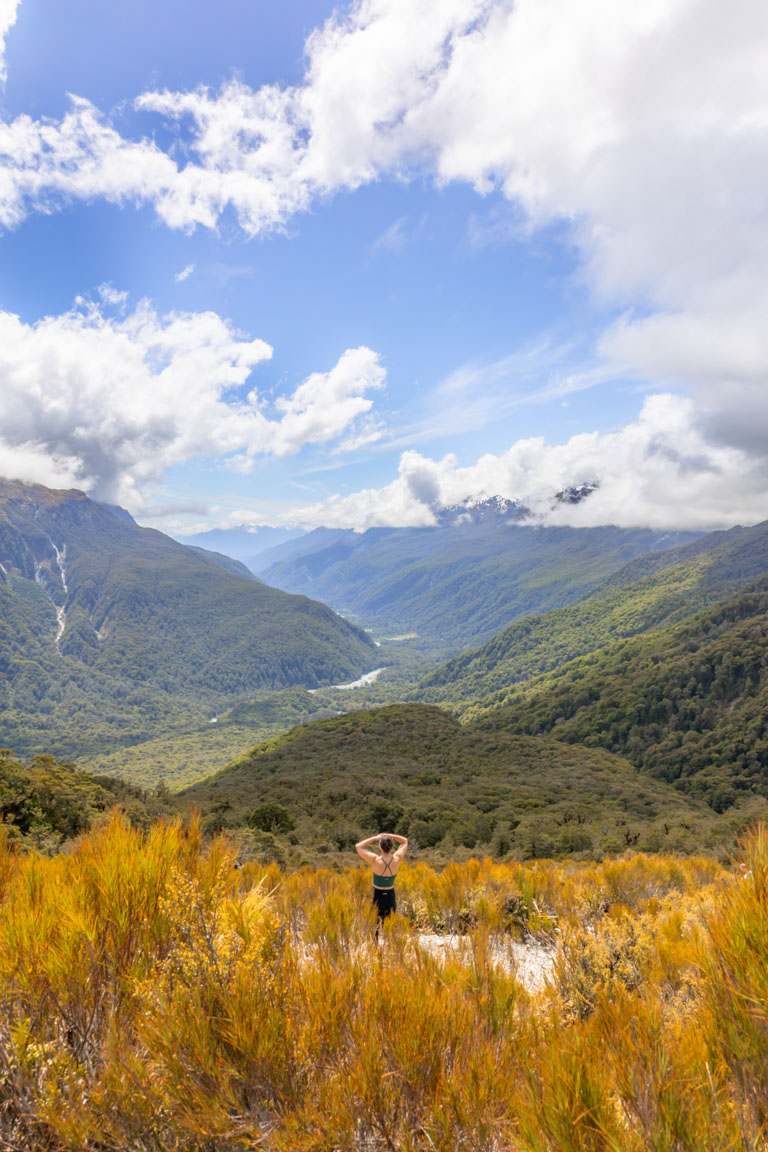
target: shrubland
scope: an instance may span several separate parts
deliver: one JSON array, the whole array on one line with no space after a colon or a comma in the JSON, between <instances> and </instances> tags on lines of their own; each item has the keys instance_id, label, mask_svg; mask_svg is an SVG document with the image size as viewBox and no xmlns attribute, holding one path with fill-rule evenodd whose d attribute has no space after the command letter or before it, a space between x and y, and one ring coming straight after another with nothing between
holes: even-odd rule
<instances>
[{"instance_id":1,"label":"shrubland","mask_svg":"<svg viewBox=\"0 0 768 1152\"><path fill-rule=\"evenodd\" d=\"M261 836L261 850L284 862L324 858L338 862L370 828L384 825L411 838L415 846L441 860L483 851L496 857L597 856L622 853L628 848L690 852L727 850L742 829L768 808L763 796L749 795L720 815L708 805L640 772L625 759L597 748L474 725L462 725L445 711L429 705L401 704L343 715L297 727L286 734L261 743L220 773L183 791L176 799L180 806L201 811L207 831L253 827ZM274 805L285 817L270 816L263 806Z\"/></svg>"},{"instance_id":2,"label":"shrubland","mask_svg":"<svg viewBox=\"0 0 768 1152\"><path fill-rule=\"evenodd\" d=\"M54 854L65 844L97 823L118 804L136 826L147 827L153 819L170 812L170 796L164 788L143 790L114 778L94 775L78 770L73 763L56 761L51 755L40 755L24 761L17 758L7 749L0 749L0 819L7 844L36 849L45 854Z\"/></svg>"},{"instance_id":3,"label":"shrubland","mask_svg":"<svg viewBox=\"0 0 768 1152\"><path fill-rule=\"evenodd\" d=\"M369 877L363 866L338 872L310 867L284 874L277 866L237 862L237 843L223 835L205 842L199 823L157 822L144 831L117 815L51 859L0 844L0 1136L4 1147L34 1152L140 1152L266 1149L283 1152L475 1152L627 1152L765 1148L768 1131L768 833L758 826L741 845L739 868L702 858L635 855L602 863L505 863L475 859L435 869L406 861L397 880L401 913L386 923L378 944L372 934ZM525 985L515 973L524 940L537 942L549 965L547 979ZM428 943L448 931L459 933L457 947L435 956Z\"/></svg>"},{"instance_id":4,"label":"shrubland","mask_svg":"<svg viewBox=\"0 0 768 1152\"><path fill-rule=\"evenodd\" d=\"M297 727L285 735L263 742L228 768L176 795L162 782L145 788L42 755L25 760L0 752L0 816L10 836L49 854L99 821L118 802L136 827L146 827L158 816L199 812L206 837L225 830L239 839L242 856L294 868L311 862L337 869L345 867L354 844L373 827L386 826L411 838L411 854L436 865L485 853L498 860L548 857L586 859L620 855L627 850L728 853L743 828L768 813L768 803L757 795L739 802L723 813L643 775L629 763L600 749L588 749L537 737L473 731L440 709L421 705L397 705L343 715Z\"/></svg>"}]
</instances>

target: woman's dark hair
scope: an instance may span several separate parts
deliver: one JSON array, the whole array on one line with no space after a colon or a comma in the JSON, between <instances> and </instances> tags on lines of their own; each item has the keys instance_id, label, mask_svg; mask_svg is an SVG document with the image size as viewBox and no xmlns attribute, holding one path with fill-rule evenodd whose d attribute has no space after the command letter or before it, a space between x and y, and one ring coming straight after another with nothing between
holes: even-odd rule
<instances>
[{"instance_id":1,"label":"woman's dark hair","mask_svg":"<svg viewBox=\"0 0 768 1152\"><path fill-rule=\"evenodd\" d=\"M393 846L393 842L391 838L387 836L382 836L379 841L380 850L384 853L389 854L392 850Z\"/></svg>"}]
</instances>

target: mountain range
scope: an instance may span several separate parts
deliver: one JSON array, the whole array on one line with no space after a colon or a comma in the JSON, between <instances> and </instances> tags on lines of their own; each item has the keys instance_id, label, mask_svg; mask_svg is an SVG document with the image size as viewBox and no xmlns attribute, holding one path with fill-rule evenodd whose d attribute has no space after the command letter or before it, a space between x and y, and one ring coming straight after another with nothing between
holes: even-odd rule
<instances>
[{"instance_id":1,"label":"mountain range","mask_svg":"<svg viewBox=\"0 0 768 1152\"><path fill-rule=\"evenodd\" d=\"M578 529L530 526L518 522L525 513L509 501L488 501L444 510L441 523L427 528L375 528L365 531L319 529L262 553L255 570L263 581L288 592L309 594L384 636L416 633L423 648L446 651L489 638L519 617L568 605L639 555L691 542L698 533L605 527Z\"/></svg>"},{"instance_id":2,"label":"mountain range","mask_svg":"<svg viewBox=\"0 0 768 1152\"><path fill-rule=\"evenodd\" d=\"M768 523L755 526L711 533L683 547L665 549L637 558L591 589L582 599L564 608L531 615L508 626L481 647L465 652L431 671L420 684L419 699L439 702L477 701L487 697L487 708L504 700L504 693L516 684L552 670L622 638L671 625L724 598L768 572Z\"/></svg>"},{"instance_id":3,"label":"mountain range","mask_svg":"<svg viewBox=\"0 0 768 1152\"><path fill-rule=\"evenodd\" d=\"M260 556L265 552L307 534L303 529L266 526L245 526L241 525L232 528L212 529L199 533L176 537L177 541L189 547L197 547L233 558L254 572L257 568Z\"/></svg>"},{"instance_id":4,"label":"mountain range","mask_svg":"<svg viewBox=\"0 0 768 1152\"><path fill-rule=\"evenodd\" d=\"M616 529L543 529L525 524L525 510L501 500L447 509L430 529L314 530L262 553L263 576L309 588L379 631L420 632L421 653L374 645L368 634L317 602L267 585L236 558L176 541L137 525L126 512L71 492L0 482L0 739L18 757L0 766L2 802L25 836L60 838L116 796L125 796L140 815L173 807L201 809L208 829L249 827L261 852L299 861L303 852L344 852L369 825L386 822L435 853L597 854L639 847L691 850L731 843L748 821L768 810L768 523L704 535ZM146 798L159 767L132 773L145 789L141 794L67 775L66 766L17 760L39 751L90 757L92 767L110 749L172 757L176 733L188 761L178 783L194 780L199 735L221 713L221 730L198 774L222 769L177 797ZM346 682L391 660L396 665L363 689L311 688ZM423 672L425 659L486 635L492 638ZM326 716L263 742L263 736L312 716ZM247 749L249 731L256 745L226 768L226 750Z\"/></svg>"},{"instance_id":5,"label":"mountain range","mask_svg":"<svg viewBox=\"0 0 768 1152\"><path fill-rule=\"evenodd\" d=\"M417 698L452 706L468 720L479 721L483 730L555 736L560 741L607 749L627 757L636 767L675 784L677 789L705 799L720 812L744 794L768 795L768 523L711 534L687 546L636 560L569 608L519 620L488 643L441 666L425 677L414 693Z\"/></svg>"},{"instance_id":6,"label":"mountain range","mask_svg":"<svg viewBox=\"0 0 768 1152\"><path fill-rule=\"evenodd\" d=\"M569 606L518 620L489 642L437 667L410 691L413 698L443 704L440 710L423 703L390 706L303 726L258 746L221 773L183 793L179 800L199 806L212 826L237 826L250 822L264 830L280 811L301 836L345 851L361 830L383 822L415 838L417 844L453 853L457 848L499 850L503 844L520 854L617 851L631 846L684 850L731 842L745 824L768 809L768 525L712 533L685 545L635 558ZM462 723L447 714L446 705L461 715Z\"/></svg>"},{"instance_id":7,"label":"mountain range","mask_svg":"<svg viewBox=\"0 0 768 1152\"><path fill-rule=\"evenodd\" d=\"M677 624L608 644L593 654L568 662L549 675L532 680L510 693L503 707L484 710L483 730L554 735L559 741L602 747L624 755L639 768L693 796L705 798L716 811L724 811L742 795L768 796L768 577L764 577L735 594Z\"/></svg>"},{"instance_id":8,"label":"mountain range","mask_svg":"<svg viewBox=\"0 0 768 1152\"><path fill-rule=\"evenodd\" d=\"M15 751L66 752L123 740L211 714L257 692L295 685L310 687L356 677L376 664L376 651L367 635L317 602L268 588L233 559L182 545L154 530L138 527L124 511L94 502L79 491L54 491L39 487L0 481L0 692L0 740Z\"/></svg>"}]
</instances>

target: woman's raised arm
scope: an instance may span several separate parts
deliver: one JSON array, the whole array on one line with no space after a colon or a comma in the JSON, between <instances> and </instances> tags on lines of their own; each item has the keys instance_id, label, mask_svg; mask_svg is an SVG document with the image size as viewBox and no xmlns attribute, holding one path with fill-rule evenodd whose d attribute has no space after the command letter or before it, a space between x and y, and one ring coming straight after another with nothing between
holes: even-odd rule
<instances>
[{"instance_id":1,"label":"woman's raised arm","mask_svg":"<svg viewBox=\"0 0 768 1152\"><path fill-rule=\"evenodd\" d=\"M375 835L366 839L362 840L355 845L355 850L360 857L368 863L373 863L377 859L377 855L369 850L367 846L379 839L379 835Z\"/></svg>"},{"instance_id":2,"label":"woman's raised arm","mask_svg":"<svg viewBox=\"0 0 768 1152\"><path fill-rule=\"evenodd\" d=\"M408 841L406 837L401 836L394 834L390 834L392 839L398 842L399 846L395 852L393 858L399 861L405 856L408 846Z\"/></svg>"}]
</instances>

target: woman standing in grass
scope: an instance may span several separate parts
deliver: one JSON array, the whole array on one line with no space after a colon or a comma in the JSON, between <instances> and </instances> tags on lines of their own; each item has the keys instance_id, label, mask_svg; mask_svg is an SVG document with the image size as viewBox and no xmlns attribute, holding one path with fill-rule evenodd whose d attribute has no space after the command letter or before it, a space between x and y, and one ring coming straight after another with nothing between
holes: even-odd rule
<instances>
[{"instance_id":1,"label":"woman standing in grass","mask_svg":"<svg viewBox=\"0 0 768 1152\"><path fill-rule=\"evenodd\" d=\"M395 878L402 860L407 852L408 838L394 834L377 834L355 844L356 851L361 858L373 867L373 901L376 908L378 920L382 920L396 910ZM370 850L368 846L378 840L380 855ZM396 842L398 847L394 850Z\"/></svg>"}]
</instances>

